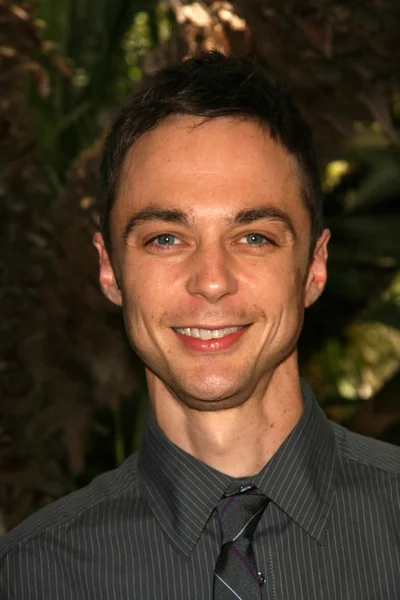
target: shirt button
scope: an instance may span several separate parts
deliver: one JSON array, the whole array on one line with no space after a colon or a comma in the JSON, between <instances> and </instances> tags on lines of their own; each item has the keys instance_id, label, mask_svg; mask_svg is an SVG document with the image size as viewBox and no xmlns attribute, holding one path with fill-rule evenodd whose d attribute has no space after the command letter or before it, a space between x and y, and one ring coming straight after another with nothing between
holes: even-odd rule
<instances>
[{"instance_id":1,"label":"shirt button","mask_svg":"<svg viewBox=\"0 0 400 600\"><path fill-rule=\"evenodd\" d=\"M247 485L241 485L239 489L240 493L242 493L250 490L254 487L250 484L245 484Z\"/></svg>"}]
</instances>

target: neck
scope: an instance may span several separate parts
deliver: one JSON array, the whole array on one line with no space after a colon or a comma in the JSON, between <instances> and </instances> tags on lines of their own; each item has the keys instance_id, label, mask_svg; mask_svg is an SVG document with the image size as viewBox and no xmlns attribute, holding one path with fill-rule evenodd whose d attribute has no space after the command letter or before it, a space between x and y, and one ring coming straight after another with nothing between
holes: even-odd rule
<instances>
[{"instance_id":1,"label":"neck","mask_svg":"<svg viewBox=\"0 0 400 600\"><path fill-rule=\"evenodd\" d=\"M214 411L199 411L188 407L172 396L159 380L149 382L150 401L157 422L164 433L175 445L217 470L233 477L242 477L256 475L271 458L299 420L303 407L296 355L291 361L282 363L269 378L263 389L247 399L238 407Z\"/></svg>"}]
</instances>

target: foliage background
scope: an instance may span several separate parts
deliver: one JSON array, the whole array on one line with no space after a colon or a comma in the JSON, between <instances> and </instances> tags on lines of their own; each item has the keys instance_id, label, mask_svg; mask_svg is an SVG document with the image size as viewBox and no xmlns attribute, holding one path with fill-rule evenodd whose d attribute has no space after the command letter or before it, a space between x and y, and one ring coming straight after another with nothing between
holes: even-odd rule
<instances>
[{"instance_id":1,"label":"foliage background","mask_svg":"<svg viewBox=\"0 0 400 600\"><path fill-rule=\"evenodd\" d=\"M217 48L227 53L250 56L287 88L314 129L325 194L326 223L332 232L328 286L322 298L308 313L300 345L301 368L330 417L359 432L400 444L400 207L399 125L400 121L400 46L399 42L400 6L392 0L276 0L208 1L160 0L34 0L27 2L0 0L0 378L0 502L3 531L13 526L35 510L89 481L95 475L118 464L138 446L146 395L142 367L128 347L119 312L102 298L97 282L97 260L90 241L98 221L97 208L98 166L103 136L116 109L127 98L135 83L169 62L204 49Z\"/></svg>"}]
</instances>

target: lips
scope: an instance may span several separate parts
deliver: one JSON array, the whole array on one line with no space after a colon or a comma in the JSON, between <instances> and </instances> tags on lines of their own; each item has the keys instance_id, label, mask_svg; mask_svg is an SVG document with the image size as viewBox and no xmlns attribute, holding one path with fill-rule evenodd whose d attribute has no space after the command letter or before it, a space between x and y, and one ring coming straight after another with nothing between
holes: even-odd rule
<instances>
[{"instance_id":1,"label":"lips","mask_svg":"<svg viewBox=\"0 0 400 600\"><path fill-rule=\"evenodd\" d=\"M189 349L198 352L215 352L229 349L237 343L242 336L247 330L249 326L231 326L233 327L209 328L192 327L188 328L175 328L173 329L184 346Z\"/></svg>"},{"instance_id":2,"label":"lips","mask_svg":"<svg viewBox=\"0 0 400 600\"><path fill-rule=\"evenodd\" d=\"M207 329L209 328L199 328L195 327L191 328L176 328L175 331L180 334L199 339L205 340L216 339L220 339L242 328L242 326L236 326L232 327L226 327Z\"/></svg>"}]
</instances>

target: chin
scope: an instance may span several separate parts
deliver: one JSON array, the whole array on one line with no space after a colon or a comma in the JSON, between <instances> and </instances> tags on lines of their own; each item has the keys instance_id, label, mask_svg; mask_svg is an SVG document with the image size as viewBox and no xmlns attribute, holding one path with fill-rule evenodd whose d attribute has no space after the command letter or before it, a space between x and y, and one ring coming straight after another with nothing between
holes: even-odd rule
<instances>
[{"instance_id":1,"label":"chin","mask_svg":"<svg viewBox=\"0 0 400 600\"><path fill-rule=\"evenodd\" d=\"M184 385L182 381L177 385L172 386L171 390L178 400L188 407L196 410L205 411L213 411L232 408L242 405L246 399L242 386L239 382L227 381L221 381L221 378L213 378L195 385Z\"/></svg>"}]
</instances>

